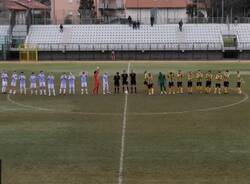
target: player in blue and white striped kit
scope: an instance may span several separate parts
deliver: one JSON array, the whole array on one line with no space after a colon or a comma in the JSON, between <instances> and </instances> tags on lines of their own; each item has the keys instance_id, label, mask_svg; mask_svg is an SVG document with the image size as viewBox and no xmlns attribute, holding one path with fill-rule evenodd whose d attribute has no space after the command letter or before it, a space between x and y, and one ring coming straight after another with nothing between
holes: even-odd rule
<instances>
[{"instance_id":1,"label":"player in blue and white striped kit","mask_svg":"<svg viewBox=\"0 0 250 184\"><path fill-rule=\"evenodd\" d=\"M25 94L26 96L26 75L25 77L24 72L21 72L18 79L19 79L20 90L20 94Z\"/></svg>"},{"instance_id":2,"label":"player in blue and white striped kit","mask_svg":"<svg viewBox=\"0 0 250 184\"><path fill-rule=\"evenodd\" d=\"M34 93L34 91L36 96L38 92L37 91L37 77L33 71L32 73L29 80L30 80L30 91L32 96Z\"/></svg>"},{"instance_id":3,"label":"player in blue and white striped kit","mask_svg":"<svg viewBox=\"0 0 250 184\"><path fill-rule=\"evenodd\" d=\"M65 72L60 78L61 82L60 85L60 89L59 94L61 95L63 95L61 94L66 95L67 81L68 77L67 79L67 76Z\"/></svg>"},{"instance_id":4,"label":"player in blue and white striped kit","mask_svg":"<svg viewBox=\"0 0 250 184\"><path fill-rule=\"evenodd\" d=\"M75 94L75 79L76 79L74 75L71 73L70 73L68 77L69 83L69 94Z\"/></svg>"},{"instance_id":5,"label":"player in blue and white striped kit","mask_svg":"<svg viewBox=\"0 0 250 184\"><path fill-rule=\"evenodd\" d=\"M52 93L54 97L55 95L56 97L55 88L55 83L54 85L55 81L54 83L55 79L55 76L54 78L53 74L49 74L48 77L48 93L50 97Z\"/></svg>"},{"instance_id":6,"label":"player in blue and white striped kit","mask_svg":"<svg viewBox=\"0 0 250 184\"><path fill-rule=\"evenodd\" d=\"M7 93L8 79L8 75L6 71L3 71L1 75L2 83L2 93L5 94Z\"/></svg>"},{"instance_id":7,"label":"player in blue and white striped kit","mask_svg":"<svg viewBox=\"0 0 250 184\"><path fill-rule=\"evenodd\" d=\"M86 72L82 72L81 76L80 74L81 89L81 95L83 95L85 91L85 94L88 94L88 90L87 86L88 88L87 82L88 84L88 76Z\"/></svg>"},{"instance_id":8,"label":"player in blue and white striped kit","mask_svg":"<svg viewBox=\"0 0 250 184\"><path fill-rule=\"evenodd\" d=\"M11 77L11 82L10 89L9 93L15 95L16 93L16 89L17 81L18 77L16 71L14 71Z\"/></svg>"},{"instance_id":9,"label":"player in blue and white striped kit","mask_svg":"<svg viewBox=\"0 0 250 184\"><path fill-rule=\"evenodd\" d=\"M40 95L44 95L42 94L47 95L46 92L46 77L43 71L40 71L39 76L38 74L39 83L40 91Z\"/></svg>"},{"instance_id":10,"label":"player in blue and white striped kit","mask_svg":"<svg viewBox=\"0 0 250 184\"><path fill-rule=\"evenodd\" d=\"M104 73L102 78L103 84L103 94L105 95L106 94L110 94L109 87L109 78L108 73Z\"/></svg>"}]
</instances>

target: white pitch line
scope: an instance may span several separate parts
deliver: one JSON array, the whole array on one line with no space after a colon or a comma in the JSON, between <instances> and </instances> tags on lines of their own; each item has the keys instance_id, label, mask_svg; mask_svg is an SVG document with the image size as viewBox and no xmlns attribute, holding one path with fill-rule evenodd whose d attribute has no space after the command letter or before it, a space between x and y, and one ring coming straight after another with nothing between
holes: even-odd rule
<instances>
[{"instance_id":1,"label":"white pitch line","mask_svg":"<svg viewBox=\"0 0 250 184\"><path fill-rule=\"evenodd\" d=\"M123 183L123 179L124 161L125 143L126 134L127 118L127 110L128 98L128 94L126 94L125 97L124 107L123 118L122 129L121 146L120 156L119 171L118 180L118 184L122 184ZM130 63L131 65L130 61L128 64L127 72L129 75L130 71Z\"/></svg>"},{"instance_id":2,"label":"white pitch line","mask_svg":"<svg viewBox=\"0 0 250 184\"><path fill-rule=\"evenodd\" d=\"M12 99L11 98L9 94L7 97L7 99L8 101L13 104L27 109L36 110L43 112L50 113L58 113L75 114L87 115L92 116L90 115L99 116L120 116L123 114L121 113L103 113L87 112L78 112L62 111L58 111L53 109L43 108L35 106L33 106L17 102Z\"/></svg>"},{"instance_id":3,"label":"white pitch line","mask_svg":"<svg viewBox=\"0 0 250 184\"><path fill-rule=\"evenodd\" d=\"M149 113L140 112L142 113L137 112L133 113L129 113L129 115L134 116L154 116L163 115L178 114L182 114L194 112L203 112L216 111L230 108L241 104L245 102L249 99L249 97L247 93L243 93L244 97L243 99L237 102L227 105L220 106L207 108L199 109L189 110L183 111L161 112L152 113L148 112Z\"/></svg>"},{"instance_id":4,"label":"white pitch line","mask_svg":"<svg viewBox=\"0 0 250 184\"><path fill-rule=\"evenodd\" d=\"M243 103L249 99L249 97L247 93L243 93L244 97L243 99L239 101L228 105L213 107L201 109L198 109L182 111L156 112L155 113L151 112L141 112L127 113L128 115L133 116L155 116L164 115L177 114L181 114L195 112L203 112L216 111L225 109L233 107L239 105ZM101 116L121 116L124 114L122 113L108 113L82 112L78 112L62 111L58 111L53 109L43 108L35 106L33 106L17 102L12 99L11 98L9 94L7 97L7 99L8 101L13 104L24 108L29 109L36 110L48 113L57 113L76 114L87 115L92 116L90 115Z\"/></svg>"},{"instance_id":5,"label":"white pitch line","mask_svg":"<svg viewBox=\"0 0 250 184\"><path fill-rule=\"evenodd\" d=\"M20 103L15 101L10 98L10 94L7 95L7 100L12 103L18 106L30 109L35 109L41 111L50 111L50 109L43 108L37 107L32 106Z\"/></svg>"}]
</instances>

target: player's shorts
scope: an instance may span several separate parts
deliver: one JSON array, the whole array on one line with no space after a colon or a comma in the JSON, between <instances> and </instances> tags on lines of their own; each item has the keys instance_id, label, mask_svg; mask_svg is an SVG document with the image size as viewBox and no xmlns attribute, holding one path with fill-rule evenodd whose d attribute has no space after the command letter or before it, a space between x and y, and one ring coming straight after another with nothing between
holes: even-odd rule
<instances>
[{"instance_id":1,"label":"player's shorts","mask_svg":"<svg viewBox=\"0 0 250 184\"><path fill-rule=\"evenodd\" d=\"M11 83L11 87L16 87L17 83L13 81Z\"/></svg>"},{"instance_id":2,"label":"player's shorts","mask_svg":"<svg viewBox=\"0 0 250 184\"><path fill-rule=\"evenodd\" d=\"M128 81L124 81L123 80L122 85L128 85Z\"/></svg>"},{"instance_id":3,"label":"player's shorts","mask_svg":"<svg viewBox=\"0 0 250 184\"><path fill-rule=\"evenodd\" d=\"M46 83L44 82L40 82L39 85L40 89L42 87L46 87Z\"/></svg>"},{"instance_id":4,"label":"player's shorts","mask_svg":"<svg viewBox=\"0 0 250 184\"><path fill-rule=\"evenodd\" d=\"M114 85L115 87L119 87L120 85L120 83L119 82L115 82Z\"/></svg>"},{"instance_id":5,"label":"player's shorts","mask_svg":"<svg viewBox=\"0 0 250 184\"><path fill-rule=\"evenodd\" d=\"M36 89L37 88L37 84L35 83L31 83L30 86L31 89Z\"/></svg>"},{"instance_id":6,"label":"player's shorts","mask_svg":"<svg viewBox=\"0 0 250 184\"><path fill-rule=\"evenodd\" d=\"M144 85L148 85L148 83L145 79L144 84Z\"/></svg>"},{"instance_id":7,"label":"player's shorts","mask_svg":"<svg viewBox=\"0 0 250 184\"><path fill-rule=\"evenodd\" d=\"M2 81L2 87L7 87L7 81Z\"/></svg>"},{"instance_id":8,"label":"player's shorts","mask_svg":"<svg viewBox=\"0 0 250 184\"><path fill-rule=\"evenodd\" d=\"M212 84L212 82L210 81L206 81L206 86L207 88L211 88Z\"/></svg>"},{"instance_id":9,"label":"player's shorts","mask_svg":"<svg viewBox=\"0 0 250 184\"><path fill-rule=\"evenodd\" d=\"M109 87L109 83L108 82L104 82L103 85L105 87Z\"/></svg>"},{"instance_id":10,"label":"player's shorts","mask_svg":"<svg viewBox=\"0 0 250 184\"><path fill-rule=\"evenodd\" d=\"M148 89L149 89L153 88L153 84L148 84Z\"/></svg>"},{"instance_id":11,"label":"player's shorts","mask_svg":"<svg viewBox=\"0 0 250 184\"><path fill-rule=\"evenodd\" d=\"M237 88L240 88L241 86L241 82L237 82Z\"/></svg>"},{"instance_id":12,"label":"player's shorts","mask_svg":"<svg viewBox=\"0 0 250 184\"><path fill-rule=\"evenodd\" d=\"M54 89L54 84L48 84L48 89Z\"/></svg>"},{"instance_id":13,"label":"player's shorts","mask_svg":"<svg viewBox=\"0 0 250 184\"><path fill-rule=\"evenodd\" d=\"M202 82L197 82L197 86L200 87L202 87Z\"/></svg>"},{"instance_id":14,"label":"player's shorts","mask_svg":"<svg viewBox=\"0 0 250 184\"><path fill-rule=\"evenodd\" d=\"M220 83L216 83L215 87L217 88L221 88L221 84Z\"/></svg>"},{"instance_id":15,"label":"player's shorts","mask_svg":"<svg viewBox=\"0 0 250 184\"><path fill-rule=\"evenodd\" d=\"M187 85L190 89L193 85L193 82L192 81L188 81Z\"/></svg>"},{"instance_id":16,"label":"player's shorts","mask_svg":"<svg viewBox=\"0 0 250 184\"><path fill-rule=\"evenodd\" d=\"M178 88L183 87L183 83L181 82L177 82L177 86Z\"/></svg>"},{"instance_id":17,"label":"player's shorts","mask_svg":"<svg viewBox=\"0 0 250 184\"><path fill-rule=\"evenodd\" d=\"M229 81L224 81L224 87L228 88L229 86Z\"/></svg>"},{"instance_id":18,"label":"player's shorts","mask_svg":"<svg viewBox=\"0 0 250 184\"><path fill-rule=\"evenodd\" d=\"M169 88L170 88L174 87L174 82L169 82Z\"/></svg>"},{"instance_id":19,"label":"player's shorts","mask_svg":"<svg viewBox=\"0 0 250 184\"><path fill-rule=\"evenodd\" d=\"M67 85L65 83L61 83L60 86L61 89L66 89Z\"/></svg>"},{"instance_id":20,"label":"player's shorts","mask_svg":"<svg viewBox=\"0 0 250 184\"><path fill-rule=\"evenodd\" d=\"M87 88L87 82L83 82L82 84L81 82L81 87L83 88Z\"/></svg>"},{"instance_id":21,"label":"player's shorts","mask_svg":"<svg viewBox=\"0 0 250 184\"><path fill-rule=\"evenodd\" d=\"M20 84L20 87L21 89L26 88L26 84Z\"/></svg>"},{"instance_id":22,"label":"player's shorts","mask_svg":"<svg viewBox=\"0 0 250 184\"><path fill-rule=\"evenodd\" d=\"M75 84L72 85L71 83L69 86L70 89L74 89L75 88Z\"/></svg>"},{"instance_id":23,"label":"player's shorts","mask_svg":"<svg viewBox=\"0 0 250 184\"><path fill-rule=\"evenodd\" d=\"M130 84L132 85L136 85L136 81L132 80L131 80Z\"/></svg>"}]
</instances>

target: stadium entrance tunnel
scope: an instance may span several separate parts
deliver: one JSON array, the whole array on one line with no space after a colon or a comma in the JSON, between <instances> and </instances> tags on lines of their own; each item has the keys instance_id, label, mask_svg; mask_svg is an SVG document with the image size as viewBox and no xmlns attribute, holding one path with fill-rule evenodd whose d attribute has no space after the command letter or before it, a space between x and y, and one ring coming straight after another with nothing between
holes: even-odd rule
<instances>
[{"instance_id":1,"label":"stadium entrance tunnel","mask_svg":"<svg viewBox=\"0 0 250 184\"><path fill-rule=\"evenodd\" d=\"M223 55L224 57L224 59L238 59L239 58L239 54L240 54L238 50L225 50Z\"/></svg>"}]
</instances>

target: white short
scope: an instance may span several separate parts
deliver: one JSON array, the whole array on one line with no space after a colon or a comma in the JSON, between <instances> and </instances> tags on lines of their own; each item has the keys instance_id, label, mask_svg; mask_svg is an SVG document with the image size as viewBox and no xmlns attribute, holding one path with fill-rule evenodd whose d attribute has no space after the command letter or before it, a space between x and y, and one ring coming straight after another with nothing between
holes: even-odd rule
<instances>
[{"instance_id":1,"label":"white short","mask_svg":"<svg viewBox=\"0 0 250 184\"><path fill-rule=\"evenodd\" d=\"M45 88L46 87L46 83L44 82L40 82L39 85L40 88Z\"/></svg>"},{"instance_id":2,"label":"white short","mask_svg":"<svg viewBox=\"0 0 250 184\"><path fill-rule=\"evenodd\" d=\"M70 90L71 89L74 89L75 87L75 85L69 85Z\"/></svg>"},{"instance_id":3,"label":"white short","mask_svg":"<svg viewBox=\"0 0 250 184\"><path fill-rule=\"evenodd\" d=\"M36 89L37 88L37 84L35 83L31 83L30 86L31 89Z\"/></svg>"},{"instance_id":4,"label":"white short","mask_svg":"<svg viewBox=\"0 0 250 184\"><path fill-rule=\"evenodd\" d=\"M54 84L48 84L48 89L54 89Z\"/></svg>"},{"instance_id":5,"label":"white short","mask_svg":"<svg viewBox=\"0 0 250 184\"><path fill-rule=\"evenodd\" d=\"M26 84L20 84L20 89L22 89L26 88Z\"/></svg>"},{"instance_id":6,"label":"white short","mask_svg":"<svg viewBox=\"0 0 250 184\"><path fill-rule=\"evenodd\" d=\"M7 82L6 81L2 81L2 87L7 87Z\"/></svg>"},{"instance_id":7,"label":"white short","mask_svg":"<svg viewBox=\"0 0 250 184\"><path fill-rule=\"evenodd\" d=\"M104 82L103 85L104 88L109 88L109 83L108 82Z\"/></svg>"},{"instance_id":8,"label":"white short","mask_svg":"<svg viewBox=\"0 0 250 184\"><path fill-rule=\"evenodd\" d=\"M87 82L83 82L82 84L81 82L81 87L83 88L87 88Z\"/></svg>"},{"instance_id":9,"label":"white short","mask_svg":"<svg viewBox=\"0 0 250 184\"><path fill-rule=\"evenodd\" d=\"M60 88L62 89L66 89L66 84L62 83L61 82Z\"/></svg>"},{"instance_id":10,"label":"white short","mask_svg":"<svg viewBox=\"0 0 250 184\"><path fill-rule=\"evenodd\" d=\"M16 85L17 83L12 81L11 83L11 87L16 87Z\"/></svg>"}]
</instances>

